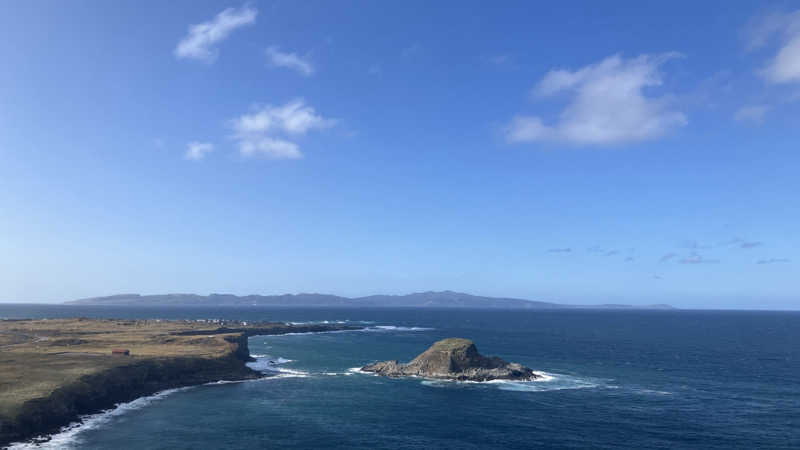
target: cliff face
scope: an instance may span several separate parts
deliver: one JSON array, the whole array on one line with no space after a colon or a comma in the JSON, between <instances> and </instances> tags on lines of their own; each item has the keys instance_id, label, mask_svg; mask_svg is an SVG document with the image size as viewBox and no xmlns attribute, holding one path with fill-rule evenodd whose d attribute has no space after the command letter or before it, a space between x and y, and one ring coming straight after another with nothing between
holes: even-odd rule
<instances>
[{"instance_id":1,"label":"cliff face","mask_svg":"<svg viewBox=\"0 0 800 450\"><path fill-rule=\"evenodd\" d=\"M167 389L200 384L221 380L241 380L258 378L260 374L248 368L244 363L250 359L246 334L225 337L228 342L236 344L232 352L225 356L216 358L194 357L171 357L137 360L132 358L131 363L82 377L76 381L58 388L46 397L29 400L23 404L14 417L0 422L0 446L16 441L54 432L76 420L81 416L111 408L119 403L126 402Z\"/></svg>"},{"instance_id":2,"label":"cliff face","mask_svg":"<svg viewBox=\"0 0 800 450\"><path fill-rule=\"evenodd\" d=\"M405 365L396 361L385 361L364 366L361 370L385 376L397 377L402 376L415 376L431 378L449 379L463 381L487 381L499 379L527 381L539 378L531 369L516 363L509 363L498 357L486 357L480 354L472 341L459 338L451 338L436 342L427 350Z\"/></svg>"},{"instance_id":3,"label":"cliff face","mask_svg":"<svg viewBox=\"0 0 800 450\"><path fill-rule=\"evenodd\" d=\"M223 380L238 380L258 378L261 374L248 368L245 363L249 360L248 336L355 330L363 327L340 324L310 324L294 325L285 323L191 320L164 321L154 320L86 319L67 319L0 321L0 448L7 444L54 432L85 414L94 413L162 390ZM130 352L130 356L112 355L112 348Z\"/></svg>"}]
</instances>

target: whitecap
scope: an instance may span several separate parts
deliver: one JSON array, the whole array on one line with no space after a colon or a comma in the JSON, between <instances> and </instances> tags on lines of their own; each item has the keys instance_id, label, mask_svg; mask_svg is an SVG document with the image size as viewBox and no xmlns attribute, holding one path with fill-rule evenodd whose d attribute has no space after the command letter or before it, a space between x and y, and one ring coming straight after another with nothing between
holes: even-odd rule
<instances>
[{"instance_id":1,"label":"whitecap","mask_svg":"<svg viewBox=\"0 0 800 450\"><path fill-rule=\"evenodd\" d=\"M352 367L354 368L349 368L348 367L347 372L352 374L354 373L359 374L372 375L376 375L375 373L371 372L364 371L361 367Z\"/></svg>"},{"instance_id":2,"label":"whitecap","mask_svg":"<svg viewBox=\"0 0 800 450\"><path fill-rule=\"evenodd\" d=\"M55 450L73 448L79 448L80 441L79 434L83 432L103 426L115 418L128 412L142 408L173 393L189 389L192 387L177 388L165 390L149 396L138 398L130 402L118 404L113 408L98 413L83 416L77 421L64 427L58 432L50 436L50 439L44 442L13 443L6 448L12 450L47 449Z\"/></svg>"},{"instance_id":3,"label":"whitecap","mask_svg":"<svg viewBox=\"0 0 800 450\"><path fill-rule=\"evenodd\" d=\"M643 389L633 389L633 392L641 394L650 395L673 395L673 393L668 391L664 391L647 389L641 388Z\"/></svg>"},{"instance_id":4,"label":"whitecap","mask_svg":"<svg viewBox=\"0 0 800 450\"><path fill-rule=\"evenodd\" d=\"M280 357L276 358L265 357L257 357L255 361L245 364L252 369L267 374L279 374L301 376L307 376L308 372L283 367L279 367L279 365L288 363L293 361L293 360Z\"/></svg>"},{"instance_id":5,"label":"whitecap","mask_svg":"<svg viewBox=\"0 0 800 450\"><path fill-rule=\"evenodd\" d=\"M526 392L538 392L605 387L600 381L590 378L584 378L566 375L538 371L534 374L539 375L538 379L527 381L503 380L475 381L466 381L439 379L425 379L420 383L426 386L439 388L446 387L455 387L469 385L481 385L494 386L500 390Z\"/></svg>"},{"instance_id":6,"label":"whitecap","mask_svg":"<svg viewBox=\"0 0 800 450\"><path fill-rule=\"evenodd\" d=\"M502 390L526 392L539 392L580 389L589 389L593 388L604 387L601 381L591 378L584 378L575 376L542 372L535 372L543 378L529 381L495 380L488 382L498 384L498 388Z\"/></svg>"},{"instance_id":7,"label":"whitecap","mask_svg":"<svg viewBox=\"0 0 800 450\"><path fill-rule=\"evenodd\" d=\"M434 328L420 327L407 327L403 326L383 325L378 325L363 329L363 331L427 331L434 330Z\"/></svg>"}]
</instances>

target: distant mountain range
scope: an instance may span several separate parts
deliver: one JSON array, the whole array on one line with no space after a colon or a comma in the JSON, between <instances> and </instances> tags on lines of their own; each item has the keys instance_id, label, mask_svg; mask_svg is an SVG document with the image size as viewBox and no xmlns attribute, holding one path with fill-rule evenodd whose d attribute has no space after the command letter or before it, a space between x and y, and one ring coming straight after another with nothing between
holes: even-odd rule
<instances>
[{"instance_id":1,"label":"distant mountain range","mask_svg":"<svg viewBox=\"0 0 800 450\"><path fill-rule=\"evenodd\" d=\"M171 294L155 295L123 294L101 297L87 298L65 302L66 304L81 305L195 306L274 306L297 307L402 307L425 308L479 308L504 309L675 309L669 305L662 304L641 306L613 304L593 305L569 305L512 298L502 298L479 296L450 291L413 293L405 295L375 295L363 297L351 298L327 294L303 293L298 294L237 296L230 294L212 294L205 296L194 294Z\"/></svg>"}]
</instances>

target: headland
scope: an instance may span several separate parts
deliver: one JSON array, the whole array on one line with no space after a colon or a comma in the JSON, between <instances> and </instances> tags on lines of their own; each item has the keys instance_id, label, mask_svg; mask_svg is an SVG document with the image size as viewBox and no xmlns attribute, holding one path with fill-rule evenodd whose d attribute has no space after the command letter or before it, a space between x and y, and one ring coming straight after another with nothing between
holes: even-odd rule
<instances>
[{"instance_id":1,"label":"headland","mask_svg":"<svg viewBox=\"0 0 800 450\"><path fill-rule=\"evenodd\" d=\"M177 320L123 320L78 318L45 320L0 320L0 447L10 443L52 433L88 414L110 408L117 404L168 389L225 380L244 380L260 378L264 375L245 366L250 359L247 340L249 336L362 329L362 327L342 324L324 324L250 323L237 321Z\"/></svg>"}]
</instances>

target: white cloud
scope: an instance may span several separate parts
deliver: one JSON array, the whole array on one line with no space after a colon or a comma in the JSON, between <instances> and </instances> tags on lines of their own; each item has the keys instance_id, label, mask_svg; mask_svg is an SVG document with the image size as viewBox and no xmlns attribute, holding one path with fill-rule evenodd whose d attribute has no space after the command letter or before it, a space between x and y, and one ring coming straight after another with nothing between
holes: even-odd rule
<instances>
[{"instance_id":1,"label":"white cloud","mask_svg":"<svg viewBox=\"0 0 800 450\"><path fill-rule=\"evenodd\" d=\"M198 161L204 159L207 154L213 151L214 147L211 143L193 141L188 144L186 153L184 155L186 159L194 161Z\"/></svg>"},{"instance_id":2,"label":"white cloud","mask_svg":"<svg viewBox=\"0 0 800 450\"><path fill-rule=\"evenodd\" d=\"M752 23L748 30L748 39L747 46L749 50L757 49L767 46L771 41L778 40L778 51L759 72L769 83L787 83L800 82L800 10L791 13L781 14L773 14L761 17Z\"/></svg>"},{"instance_id":3,"label":"white cloud","mask_svg":"<svg viewBox=\"0 0 800 450\"><path fill-rule=\"evenodd\" d=\"M190 26L187 35L179 43L174 52L177 58L195 59L210 63L214 62L218 54L218 50L213 45L227 38L230 33L236 29L254 23L257 15L257 10L247 4L238 9L233 8L226 9L209 21Z\"/></svg>"},{"instance_id":4,"label":"white cloud","mask_svg":"<svg viewBox=\"0 0 800 450\"><path fill-rule=\"evenodd\" d=\"M515 116L512 120L510 124L507 128L507 138L512 142L519 142L532 141L546 139L550 139L555 134L554 130L544 124L539 117L531 116Z\"/></svg>"},{"instance_id":5,"label":"white cloud","mask_svg":"<svg viewBox=\"0 0 800 450\"><path fill-rule=\"evenodd\" d=\"M675 52L656 56L646 55L625 59L616 55L574 71L561 69L549 71L533 90L534 96L538 98L564 93L569 96L569 101L553 125L548 125L538 116L517 115L505 129L507 139L511 142L525 142L545 140L561 141L584 145L603 145L653 139L687 123L686 115L673 109L668 96L645 96L644 88L662 85L659 68L665 61L678 57Z\"/></svg>"},{"instance_id":6,"label":"white cloud","mask_svg":"<svg viewBox=\"0 0 800 450\"><path fill-rule=\"evenodd\" d=\"M240 116L235 122L235 129L239 134L256 133L265 133L275 131L281 131L291 134L304 134L311 130L329 128L335 124L334 120L324 118L316 113L314 108L305 104L304 99L295 99L282 106L267 105L257 109L254 113Z\"/></svg>"},{"instance_id":7,"label":"white cloud","mask_svg":"<svg viewBox=\"0 0 800 450\"><path fill-rule=\"evenodd\" d=\"M283 53L275 46L271 46L266 49L266 54L270 64L275 67L287 68L296 71L302 75L309 76L314 73L314 66L308 61L303 59L294 53Z\"/></svg>"},{"instance_id":8,"label":"white cloud","mask_svg":"<svg viewBox=\"0 0 800 450\"><path fill-rule=\"evenodd\" d=\"M240 154L247 157L259 155L275 159L296 159L302 157L298 144L288 139L304 135L311 131L329 128L335 125L336 121L317 114L314 108L305 104L304 100L296 99L282 106L276 106L268 105L256 108L252 113L242 115L232 121L232 126L234 130L234 137L238 142Z\"/></svg>"},{"instance_id":9,"label":"white cloud","mask_svg":"<svg viewBox=\"0 0 800 450\"><path fill-rule=\"evenodd\" d=\"M741 122L752 122L758 124L763 123L764 118L770 107L763 105L753 105L751 106L745 106L740 108L735 112L734 117L735 120Z\"/></svg>"},{"instance_id":10,"label":"white cloud","mask_svg":"<svg viewBox=\"0 0 800 450\"><path fill-rule=\"evenodd\" d=\"M259 155L274 159L297 159L303 156L299 149L299 146L293 142L278 138L262 137L253 137L240 140L240 153L247 157Z\"/></svg>"},{"instance_id":11,"label":"white cloud","mask_svg":"<svg viewBox=\"0 0 800 450\"><path fill-rule=\"evenodd\" d=\"M770 82L775 83L800 82L800 33L789 40L783 45L774 58L762 72L763 76Z\"/></svg>"}]
</instances>

